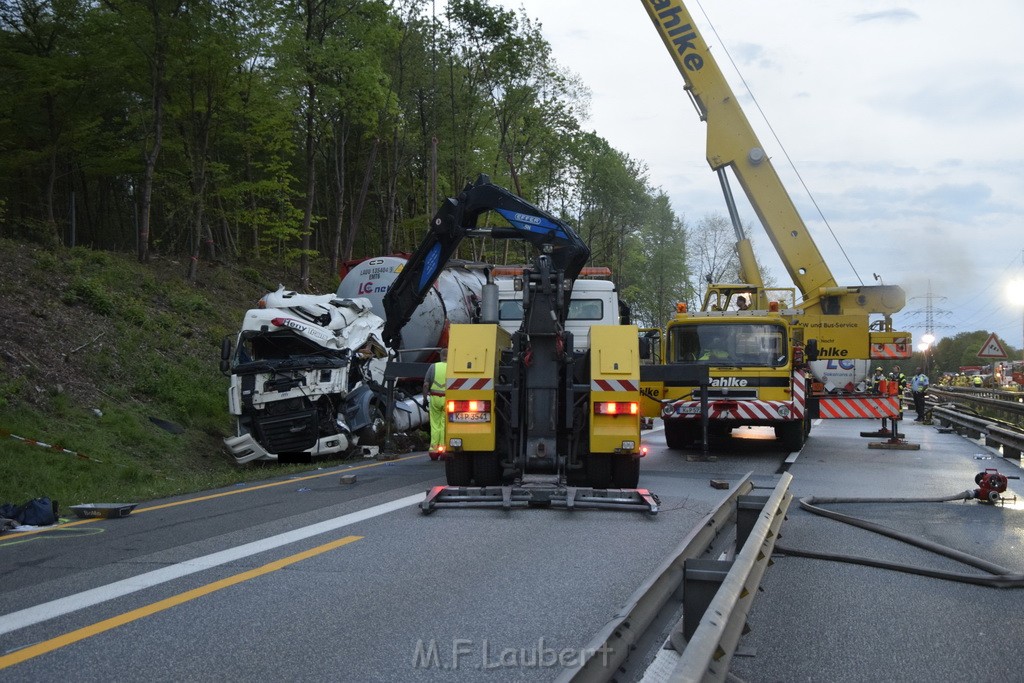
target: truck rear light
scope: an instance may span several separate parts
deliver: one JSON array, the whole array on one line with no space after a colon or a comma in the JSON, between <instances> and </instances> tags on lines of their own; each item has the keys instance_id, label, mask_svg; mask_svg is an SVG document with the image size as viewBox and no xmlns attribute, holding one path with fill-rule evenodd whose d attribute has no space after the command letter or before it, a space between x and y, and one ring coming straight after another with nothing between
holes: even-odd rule
<instances>
[{"instance_id":1,"label":"truck rear light","mask_svg":"<svg viewBox=\"0 0 1024 683\"><path fill-rule=\"evenodd\" d=\"M446 409L449 423L491 423L491 402L488 400L447 400Z\"/></svg>"},{"instance_id":2,"label":"truck rear light","mask_svg":"<svg viewBox=\"0 0 1024 683\"><path fill-rule=\"evenodd\" d=\"M451 400L447 402L447 413L490 413L490 401L486 400Z\"/></svg>"},{"instance_id":3,"label":"truck rear light","mask_svg":"<svg viewBox=\"0 0 1024 683\"><path fill-rule=\"evenodd\" d=\"M594 405L594 413L598 415L639 415L639 403L635 402L596 402Z\"/></svg>"}]
</instances>

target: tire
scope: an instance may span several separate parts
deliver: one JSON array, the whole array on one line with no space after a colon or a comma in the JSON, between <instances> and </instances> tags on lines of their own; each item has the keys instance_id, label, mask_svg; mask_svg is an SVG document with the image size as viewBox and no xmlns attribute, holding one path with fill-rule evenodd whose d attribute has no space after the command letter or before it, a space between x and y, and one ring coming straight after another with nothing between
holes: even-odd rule
<instances>
[{"instance_id":1,"label":"tire","mask_svg":"<svg viewBox=\"0 0 1024 683\"><path fill-rule=\"evenodd\" d=\"M501 485L502 469L498 453L484 453L475 455L472 459L473 471L473 475L476 485L481 487Z\"/></svg>"},{"instance_id":2,"label":"tire","mask_svg":"<svg viewBox=\"0 0 1024 683\"><path fill-rule=\"evenodd\" d=\"M358 431L356 435L358 445L363 446L374 446L383 444L386 428L385 416L377 403L371 403L369 410L369 424Z\"/></svg>"},{"instance_id":3,"label":"tire","mask_svg":"<svg viewBox=\"0 0 1024 683\"><path fill-rule=\"evenodd\" d=\"M799 451L802 447L804 443L804 425L802 421L800 422L791 422L785 423L775 428L776 437L781 441L783 447L790 452Z\"/></svg>"},{"instance_id":4,"label":"tire","mask_svg":"<svg viewBox=\"0 0 1024 683\"><path fill-rule=\"evenodd\" d=\"M447 484L450 486L468 486L471 484L473 472L473 463L468 454L463 452L458 452L454 453L449 453L445 461L445 471Z\"/></svg>"},{"instance_id":5,"label":"tire","mask_svg":"<svg viewBox=\"0 0 1024 683\"><path fill-rule=\"evenodd\" d=\"M590 454L586 460L587 481L590 487L604 489L609 488L612 478L612 465L610 456L607 454Z\"/></svg>"},{"instance_id":6,"label":"tire","mask_svg":"<svg viewBox=\"0 0 1024 683\"><path fill-rule=\"evenodd\" d=\"M666 444L671 449L682 450L693 441L692 430L680 420L664 420Z\"/></svg>"},{"instance_id":7,"label":"tire","mask_svg":"<svg viewBox=\"0 0 1024 683\"><path fill-rule=\"evenodd\" d=\"M639 482L640 466L640 458L629 455L615 455L612 460L612 488L632 489L637 487Z\"/></svg>"}]
</instances>

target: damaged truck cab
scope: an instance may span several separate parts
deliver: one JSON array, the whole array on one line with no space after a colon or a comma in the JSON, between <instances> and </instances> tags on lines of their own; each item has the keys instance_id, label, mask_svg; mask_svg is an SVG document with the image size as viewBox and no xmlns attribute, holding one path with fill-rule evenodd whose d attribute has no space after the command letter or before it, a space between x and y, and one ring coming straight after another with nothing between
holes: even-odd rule
<instances>
[{"instance_id":1,"label":"damaged truck cab","mask_svg":"<svg viewBox=\"0 0 1024 683\"><path fill-rule=\"evenodd\" d=\"M247 311L234 345L226 338L222 347L221 371L231 379L228 394L230 413L235 417L236 435L225 439L226 447L239 465L254 461L309 461L330 456L340 457L355 446L376 445L384 432L384 409L380 383L388 354L380 336L384 321L372 313L366 299L341 299L333 295L313 296L281 289L263 296L257 308Z\"/></svg>"}]
</instances>

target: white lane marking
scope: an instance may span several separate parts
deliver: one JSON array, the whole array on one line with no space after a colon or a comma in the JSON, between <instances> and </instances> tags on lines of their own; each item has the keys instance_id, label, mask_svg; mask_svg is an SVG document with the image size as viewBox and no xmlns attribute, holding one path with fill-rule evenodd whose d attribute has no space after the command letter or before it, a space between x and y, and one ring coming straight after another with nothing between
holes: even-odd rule
<instances>
[{"instance_id":1,"label":"white lane marking","mask_svg":"<svg viewBox=\"0 0 1024 683\"><path fill-rule=\"evenodd\" d=\"M420 493L312 525L173 565L8 614L0 617L0 635L7 633L185 576L247 557L392 512L423 501L426 494Z\"/></svg>"}]
</instances>

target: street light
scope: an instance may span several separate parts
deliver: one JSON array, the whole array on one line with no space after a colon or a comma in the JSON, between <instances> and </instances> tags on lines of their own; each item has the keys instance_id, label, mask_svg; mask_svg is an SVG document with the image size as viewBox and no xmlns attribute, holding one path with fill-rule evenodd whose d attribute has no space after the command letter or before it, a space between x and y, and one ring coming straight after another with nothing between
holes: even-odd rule
<instances>
[{"instance_id":1,"label":"street light","mask_svg":"<svg viewBox=\"0 0 1024 683\"><path fill-rule=\"evenodd\" d=\"M923 361L922 365L924 374L928 376L928 352L935 339L934 335L929 332L921 336L921 341L917 346L918 350L922 353Z\"/></svg>"}]
</instances>

